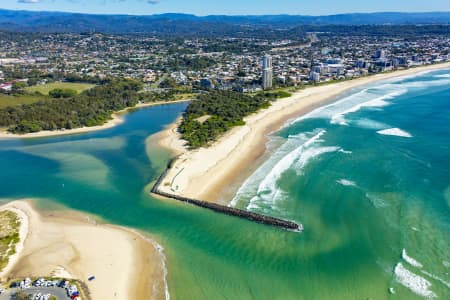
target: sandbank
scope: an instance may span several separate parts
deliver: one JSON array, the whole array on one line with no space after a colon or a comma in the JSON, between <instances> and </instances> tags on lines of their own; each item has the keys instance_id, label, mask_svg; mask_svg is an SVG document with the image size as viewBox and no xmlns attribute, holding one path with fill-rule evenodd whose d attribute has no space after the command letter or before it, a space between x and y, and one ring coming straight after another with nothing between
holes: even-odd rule
<instances>
[{"instance_id":1,"label":"sandbank","mask_svg":"<svg viewBox=\"0 0 450 300\"><path fill-rule=\"evenodd\" d=\"M14 263L3 277L14 278L48 276L72 278L80 280L87 284L92 299L166 299L166 293L164 257L160 246L136 232L116 226L98 224L90 218L80 213L71 211L39 212L33 207L31 201L20 201L9 202L4 208L22 212L28 221L28 234L23 247ZM91 276L96 276L95 280L91 281L86 280Z\"/></svg>"},{"instance_id":2,"label":"sandbank","mask_svg":"<svg viewBox=\"0 0 450 300\"><path fill-rule=\"evenodd\" d=\"M424 66L403 70L364 77L356 79L307 88L295 93L291 97L277 100L268 108L245 118L245 125L233 128L209 147L192 150L187 149L183 144L176 130L176 124L173 124L155 137L159 139L159 145L172 151L178 158L168 171L161 184L159 190L166 193L207 201L217 202L224 204L230 200L223 196L233 194L229 187L236 186L235 182L249 174L250 166L265 153L265 149L268 134L278 130L289 120L307 113L319 107L337 100L337 96L355 88L379 81L439 69L450 68L450 62L446 63Z\"/></svg>"}]
</instances>

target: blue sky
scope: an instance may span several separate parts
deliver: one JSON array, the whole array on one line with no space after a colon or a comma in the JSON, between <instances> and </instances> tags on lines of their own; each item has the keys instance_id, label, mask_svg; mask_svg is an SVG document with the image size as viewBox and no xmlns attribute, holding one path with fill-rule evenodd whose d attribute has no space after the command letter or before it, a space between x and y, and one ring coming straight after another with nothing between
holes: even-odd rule
<instances>
[{"instance_id":1,"label":"blue sky","mask_svg":"<svg viewBox=\"0 0 450 300\"><path fill-rule=\"evenodd\" d=\"M450 0L277 0L191 0L0 0L0 8L9 9L63 11L109 14L113 13L132 14L152 14L174 12L190 13L199 15L218 14L234 15L239 14L295 14L318 15L353 12L400 11L416 12L421 11L450 11Z\"/></svg>"}]
</instances>

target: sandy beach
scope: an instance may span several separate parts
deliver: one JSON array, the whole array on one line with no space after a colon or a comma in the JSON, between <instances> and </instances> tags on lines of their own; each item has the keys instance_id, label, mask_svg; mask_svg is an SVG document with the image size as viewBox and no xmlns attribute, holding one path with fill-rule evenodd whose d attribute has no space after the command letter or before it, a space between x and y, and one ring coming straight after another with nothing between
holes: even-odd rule
<instances>
[{"instance_id":1,"label":"sandy beach","mask_svg":"<svg viewBox=\"0 0 450 300\"><path fill-rule=\"evenodd\" d=\"M0 211L6 210L15 213L20 221L19 236L20 240L16 245L15 254L11 255L9 258L8 264L6 266L0 273L0 280L6 277L11 271L18 261L23 250L25 241L28 236L29 228L29 219L25 212L21 210L9 205L4 205L6 206L0 207Z\"/></svg>"},{"instance_id":2,"label":"sandy beach","mask_svg":"<svg viewBox=\"0 0 450 300\"><path fill-rule=\"evenodd\" d=\"M0 130L0 138L37 138L66 135L79 134L102 130L108 129L116 126L123 123L123 115L132 110L145 107L169 104L187 102L191 99L185 99L187 100L163 101L137 104L136 106L127 108L117 112L112 115L112 119L102 125L97 126L85 127L70 129L66 130L44 131L46 130L33 133L21 134L16 134L10 133L4 130Z\"/></svg>"},{"instance_id":3,"label":"sandy beach","mask_svg":"<svg viewBox=\"0 0 450 300\"><path fill-rule=\"evenodd\" d=\"M234 128L228 132L216 142L207 148L187 150L176 131L176 123L154 137L159 139L159 144L173 152L178 158L166 175L160 187L161 191L172 194L225 204L230 199L224 199L223 195L233 193L229 189L236 180L248 174L250 165L264 154L268 134L278 130L289 120L307 113L316 108L332 102L339 95L352 89L378 81L409 75L417 73L450 67L450 63L425 66L388 73L379 74L352 80L314 87L309 87L294 94L290 97L278 100L269 108L245 118L246 125Z\"/></svg>"},{"instance_id":4,"label":"sandy beach","mask_svg":"<svg viewBox=\"0 0 450 300\"><path fill-rule=\"evenodd\" d=\"M23 223L28 227L28 233L23 246L3 277L12 278L31 276L58 276L78 279L86 283L93 299L166 299L166 293L164 256L157 244L138 233L124 228L110 225L99 225L88 217L77 212L69 211L40 213L35 209L30 201L14 201L5 205L2 209L9 209L19 213L27 222ZM97 278L93 281L88 283L87 278L93 275Z\"/></svg>"}]
</instances>

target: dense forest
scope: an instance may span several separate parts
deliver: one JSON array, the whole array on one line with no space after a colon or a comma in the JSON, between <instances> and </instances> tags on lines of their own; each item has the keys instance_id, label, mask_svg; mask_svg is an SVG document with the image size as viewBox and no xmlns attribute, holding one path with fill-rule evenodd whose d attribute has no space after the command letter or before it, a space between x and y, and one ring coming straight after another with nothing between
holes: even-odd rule
<instances>
[{"instance_id":1,"label":"dense forest","mask_svg":"<svg viewBox=\"0 0 450 300\"><path fill-rule=\"evenodd\" d=\"M182 138L186 140L191 148L198 148L206 145L215 140L222 134L234 126L244 125L244 117L259 110L270 106L270 101L278 97L288 97L289 93L259 93L255 95L251 95L234 92L224 91L215 91L210 93L200 95L197 100L192 101L185 111L182 122L179 127L179 131L182 135Z\"/></svg>"},{"instance_id":2,"label":"dense forest","mask_svg":"<svg viewBox=\"0 0 450 300\"><path fill-rule=\"evenodd\" d=\"M102 86L98 86L82 93L68 98L63 98L53 99L48 101L13 107L8 107L0 110L0 127L7 127L10 132L21 134L46 130L71 129L79 127L101 125L110 119L113 112L121 110L125 108L135 106L139 101L146 102L155 101L160 98L156 95L145 93L138 93L142 88L142 83L131 80L112 81L112 82ZM163 98L170 98L172 95L162 95Z\"/></svg>"}]
</instances>

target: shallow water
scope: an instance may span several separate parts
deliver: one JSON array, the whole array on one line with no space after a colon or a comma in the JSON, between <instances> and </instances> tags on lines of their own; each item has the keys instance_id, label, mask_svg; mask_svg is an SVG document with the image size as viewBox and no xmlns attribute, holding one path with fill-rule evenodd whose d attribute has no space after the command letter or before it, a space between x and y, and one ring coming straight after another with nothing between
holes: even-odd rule
<instances>
[{"instance_id":1,"label":"shallow water","mask_svg":"<svg viewBox=\"0 0 450 300\"><path fill-rule=\"evenodd\" d=\"M347 93L339 103L316 111L284 128L273 138L277 145L269 157L242 186L235 200L236 206L295 220L304 224L306 232L299 234L261 225L178 203L153 199L143 188L163 170L170 154L146 143L146 138L177 118L187 104L177 104L147 108L128 114L124 123L112 129L80 135L37 139L0 141L0 198L39 198L38 205L45 209L58 204L97 215L107 222L133 227L150 233L164 246L169 271L168 282L172 299L423 299L407 285L412 282L417 287L419 283L393 272L398 263L411 272L431 283L427 290L443 300L449 293L450 243L450 85L446 76L450 71L440 71L396 82L392 81ZM398 128L412 137L380 134L376 131ZM402 257L403 248L409 257L422 264L422 268L415 267ZM396 295L389 295L389 287L395 287Z\"/></svg>"}]
</instances>

